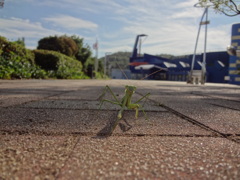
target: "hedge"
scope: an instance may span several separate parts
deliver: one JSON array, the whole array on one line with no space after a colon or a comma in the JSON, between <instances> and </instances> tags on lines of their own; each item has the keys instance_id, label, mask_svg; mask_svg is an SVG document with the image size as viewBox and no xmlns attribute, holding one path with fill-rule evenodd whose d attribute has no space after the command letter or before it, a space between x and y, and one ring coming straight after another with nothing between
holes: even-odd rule
<instances>
[{"instance_id":1,"label":"hedge","mask_svg":"<svg viewBox=\"0 0 240 180\"><path fill-rule=\"evenodd\" d=\"M54 77L62 79L80 79L87 78L82 71L82 66L81 62L77 61L77 60L65 55L58 52L47 50L34 50L35 58L35 63L43 69L47 71L48 71L49 76L54 78Z\"/></svg>"},{"instance_id":2,"label":"hedge","mask_svg":"<svg viewBox=\"0 0 240 180\"><path fill-rule=\"evenodd\" d=\"M6 58L12 58L12 55L23 57L24 59L28 61L32 64L34 64L34 53L30 50L25 48L25 47L14 42L10 42L4 37L0 36L0 56L2 56Z\"/></svg>"},{"instance_id":3,"label":"hedge","mask_svg":"<svg viewBox=\"0 0 240 180\"><path fill-rule=\"evenodd\" d=\"M45 78L47 77L46 72L39 67L35 65L34 60L34 53L30 50L25 49L24 47L20 45L13 42L9 42L6 38L0 36L0 78L3 79L17 79L28 78L26 79L33 78Z\"/></svg>"}]
</instances>

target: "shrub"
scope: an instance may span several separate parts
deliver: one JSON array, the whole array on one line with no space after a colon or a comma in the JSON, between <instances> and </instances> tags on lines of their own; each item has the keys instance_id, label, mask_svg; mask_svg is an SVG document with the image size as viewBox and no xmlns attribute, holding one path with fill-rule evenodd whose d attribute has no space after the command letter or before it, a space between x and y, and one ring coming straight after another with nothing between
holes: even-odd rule
<instances>
[{"instance_id":1,"label":"shrub","mask_svg":"<svg viewBox=\"0 0 240 180\"><path fill-rule=\"evenodd\" d=\"M24 57L24 59L28 61L32 64L34 64L34 53L32 53L32 51L27 49L23 46L19 44L12 42L7 41L7 39L1 36L0 37L0 55L8 59L11 58L12 58L13 54L20 57Z\"/></svg>"},{"instance_id":2,"label":"shrub","mask_svg":"<svg viewBox=\"0 0 240 180\"><path fill-rule=\"evenodd\" d=\"M33 78L46 78L47 76L46 72L39 67L30 63L26 58L20 56L13 53L11 53L8 57L0 56L0 78L5 79L17 79L28 78L26 79Z\"/></svg>"},{"instance_id":3,"label":"shrub","mask_svg":"<svg viewBox=\"0 0 240 180\"><path fill-rule=\"evenodd\" d=\"M63 79L72 79L87 78L82 71L82 63L72 58L60 53L54 51L44 50L34 50L35 57L35 61L37 65L38 65L42 68L48 71L48 75L51 77L55 77Z\"/></svg>"},{"instance_id":4,"label":"shrub","mask_svg":"<svg viewBox=\"0 0 240 180\"><path fill-rule=\"evenodd\" d=\"M71 57L75 57L78 51L78 47L74 40L72 38L65 36L59 36L61 37L55 36L49 36L51 37L46 37L42 39L38 42L38 46L37 49L48 50L56 51Z\"/></svg>"},{"instance_id":5,"label":"shrub","mask_svg":"<svg viewBox=\"0 0 240 180\"><path fill-rule=\"evenodd\" d=\"M5 38L0 36L0 78L7 79L18 78L16 79L29 78L46 78L46 72L39 67L34 64L34 53L30 50L25 49L24 46L20 45L16 43L10 42Z\"/></svg>"}]
</instances>

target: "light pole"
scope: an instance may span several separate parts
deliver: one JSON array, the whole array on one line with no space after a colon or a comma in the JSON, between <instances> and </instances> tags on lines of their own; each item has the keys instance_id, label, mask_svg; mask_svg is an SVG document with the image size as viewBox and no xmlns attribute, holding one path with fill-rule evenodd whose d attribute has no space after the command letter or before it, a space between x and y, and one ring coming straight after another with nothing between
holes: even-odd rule
<instances>
[{"instance_id":1,"label":"light pole","mask_svg":"<svg viewBox=\"0 0 240 180\"><path fill-rule=\"evenodd\" d=\"M138 48L140 49L141 49L141 47L142 41L140 44L139 41L141 37L145 37L148 35L144 34L139 34L141 35L137 35L136 38L133 49L133 54L132 52L131 58L139 57L138 56L138 52L139 52ZM139 44L139 48L138 46L138 42Z\"/></svg>"},{"instance_id":2,"label":"light pole","mask_svg":"<svg viewBox=\"0 0 240 180\"><path fill-rule=\"evenodd\" d=\"M202 65L201 74L201 84L205 84L206 76L206 54L207 38L207 25L211 22L209 21L208 20L208 11L209 5L206 5L200 22L196 41L195 45L194 52L192 60L191 69L188 82L193 83L193 69L194 67L196 54L198 42L199 37L202 24L203 25L205 25L205 30L204 47L204 52ZM198 3L193 6L195 7L200 7L198 5ZM205 16L205 21L203 21L203 20Z\"/></svg>"},{"instance_id":3,"label":"light pole","mask_svg":"<svg viewBox=\"0 0 240 180\"><path fill-rule=\"evenodd\" d=\"M107 62L108 58L107 60L108 56L109 55L113 53L110 52L106 52L105 54L104 67L104 77L106 77L106 70Z\"/></svg>"}]
</instances>

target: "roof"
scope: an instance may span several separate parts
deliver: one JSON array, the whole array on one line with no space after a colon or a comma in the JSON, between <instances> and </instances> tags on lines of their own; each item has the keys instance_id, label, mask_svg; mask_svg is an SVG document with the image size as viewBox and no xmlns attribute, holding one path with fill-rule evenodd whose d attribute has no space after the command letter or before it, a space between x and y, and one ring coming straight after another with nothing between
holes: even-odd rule
<instances>
[{"instance_id":1,"label":"roof","mask_svg":"<svg viewBox=\"0 0 240 180\"><path fill-rule=\"evenodd\" d=\"M163 68L159 66L152 64L147 64L145 65L140 65L135 67L136 70L142 70L140 69L145 70L149 70L153 68L155 68L165 70L167 71L168 69L167 68Z\"/></svg>"}]
</instances>

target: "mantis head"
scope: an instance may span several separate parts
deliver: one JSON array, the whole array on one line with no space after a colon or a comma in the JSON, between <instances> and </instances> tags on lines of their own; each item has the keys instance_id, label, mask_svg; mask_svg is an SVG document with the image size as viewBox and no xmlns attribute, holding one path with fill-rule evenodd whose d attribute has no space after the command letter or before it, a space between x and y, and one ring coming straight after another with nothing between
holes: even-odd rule
<instances>
[{"instance_id":1,"label":"mantis head","mask_svg":"<svg viewBox=\"0 0 240 180\"><path fill-rule=\"evenodd\" d=\"M136 88L137 87L133 86L126 85L125 87L125 91L133 94L134 92L135 94L136 89Z\"/></svg>"}]
</instances>

